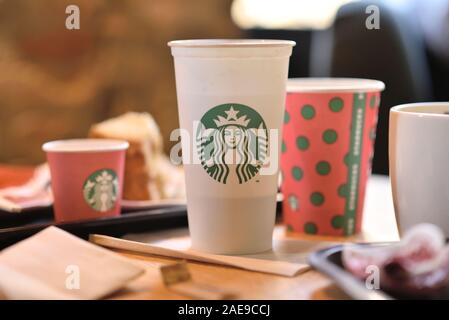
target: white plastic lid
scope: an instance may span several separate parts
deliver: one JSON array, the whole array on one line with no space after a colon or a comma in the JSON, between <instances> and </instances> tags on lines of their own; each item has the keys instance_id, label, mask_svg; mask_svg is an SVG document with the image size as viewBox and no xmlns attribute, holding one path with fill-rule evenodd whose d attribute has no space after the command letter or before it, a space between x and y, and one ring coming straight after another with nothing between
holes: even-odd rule
<instances>
[{"instance_id":1,"label":"white plastic lid","mask_svg":"<svg viewBox=\"0 0 449 320\"><path fill-rule=\"evenodd\" d=\"M296 44L294 41L286 40L270 40L248 39L199 39L195 40L178 40L167 42L171 48L171 52L174 57L211 58L286 58L290 56L292 51L292 47Z\"/></svg>"},{"instance_id":2,"label":"white plastic lid","mask_svg":"<svg viewBox=\"0 0 449 320\"><path fill-rule=\"evenodd\" d=\"M280 47L285 46L292 47L296 45L295 41L287 40L258 39L189 39L187 40L176 40L168 42L168 46L173 47L233 47Z\"/></svg>"},{"instance_id":3,"label":"white plastic lid","mask_svg":"<svg viewBox=\"0 0 449 320\"><path fill-rule=\"evenodd\" d=\"M383 91L385 88L385 84L381 81L368 79L350 78L289 78L287 84L287 92L362 92Z\"/></svg>"}]
</instances>

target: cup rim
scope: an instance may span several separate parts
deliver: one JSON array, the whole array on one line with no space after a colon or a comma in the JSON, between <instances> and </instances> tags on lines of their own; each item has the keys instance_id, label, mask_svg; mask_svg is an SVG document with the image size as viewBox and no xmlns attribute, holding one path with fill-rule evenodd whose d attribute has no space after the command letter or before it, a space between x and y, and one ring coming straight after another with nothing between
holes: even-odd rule
<instances>
[{"instance_id":1,"label":"cup rim","mask_svg":"<svg viewBox=\"0 0 449 320\"><path fill-rule=\"evenodd\" d=\"M410 111L405 109L421 107L430 107L428 108L437 107L447 107L449 112L449 101L443 101L441 102L428 102L410 103L398 105L391 108L389 112L404 114L417 117L428 117L441 118L445 118L449 119L449 116L446 114L430 112L420 111Z\"/></svg>"},{"instance_id":2,"label":"cup rim","mask_svg":"<svg viewBox=\"0 0 449 320\"><path fill-rule=\"evenodd\" d=\"M42 145L42 150L46 152L61 153L94 153L103 152L120 151L128 149L129 145L127 141L123 140L109 139L67 139L63 140L59 140L51 141L47 142Z\"/></svg>"},{"instance_id":3,"label":"cup rim","mask_svg":"<svg viewBox=\"0 0 449 320\"><path fill-rule=\"evenodd\" d=\"M336 92L373 92L382 91L385 89L385 85L382 81L378 80L358 78L352 78L340 77L336 78L330 77L314 77L312 78L289 78L287 82L287 92L292 93L300 92L309 93Z\"/></svg>"},{"instance_id":4,"label":"cup rim","mask_svg":"<svg viewBox=\"0 0 449 320\"><path fill-rule=\"evenodd\" d=\"M292 47L296 45L296 42L291 40L267 39L186 39L184 40L173 40L168 42L167 45L170 47L178 47L201 48L215 48L219 47L224 48L238 48L245 47L243 48L254 47Z\"/></svg>"}]
</instances>

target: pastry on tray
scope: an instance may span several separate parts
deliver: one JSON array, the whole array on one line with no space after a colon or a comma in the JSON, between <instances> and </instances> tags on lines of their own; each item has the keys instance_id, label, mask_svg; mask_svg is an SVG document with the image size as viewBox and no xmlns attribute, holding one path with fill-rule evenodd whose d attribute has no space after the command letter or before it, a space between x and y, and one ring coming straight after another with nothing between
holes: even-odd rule
<instances>
[{"instance_id":1,"label":"pastry on tray","mask_svg":"<svg viewBox=\"0 0 449 320\"><path fill-rule=\"evenodd\" d=\"M181 198L185 197L184 177L182 169L172 164L169 159L163 152L163 143L160 131L155 121L151 115L146 113L129 112L118 117L110 119L92 126L89 132L89 138L96 138L119 139L128 141L130 146L126 153L125 176L123 198L127 200L155 200Z\"/></svg>"}]
</instances>

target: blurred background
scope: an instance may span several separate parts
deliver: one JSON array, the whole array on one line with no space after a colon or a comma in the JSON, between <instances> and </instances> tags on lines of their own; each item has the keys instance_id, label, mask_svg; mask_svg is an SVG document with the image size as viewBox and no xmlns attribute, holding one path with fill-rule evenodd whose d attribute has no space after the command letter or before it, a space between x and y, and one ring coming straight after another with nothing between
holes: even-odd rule
<instances>
[{"instance_id":1,"label":"blurred background","mask_svg":"<svg viewBox=\"0 0 449 320\"><path fill-rule=\"evenodd\" d=\"M375 173L387 173L388 109L395 105L408 102L449 100L449 0L400 0L378 1L323 0L108 0L0 0L0 163L35 164L45 161L40 145L49 140L86 136L89 128L92 124L131 110L150 112L158 122L165 140L166 153L170 148L169 133L178 126L174 73L171 54L166 44L168 40L192 38L270 38L291 39L297 42L290 64L290 77L335 76L370 78L385 81L387 89L382 96L373 166ZM80 30L66 30L66 6L76 4L81 12ZM365 24L369 14L365 11L370 4L379 7L380 28L369 30Z\"/></svg>"}]
</instances>

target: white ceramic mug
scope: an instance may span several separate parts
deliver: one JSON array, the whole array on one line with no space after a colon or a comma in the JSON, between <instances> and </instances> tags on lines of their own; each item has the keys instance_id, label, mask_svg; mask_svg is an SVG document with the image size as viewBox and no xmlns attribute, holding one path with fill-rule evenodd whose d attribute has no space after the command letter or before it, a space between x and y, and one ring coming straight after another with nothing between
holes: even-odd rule
<instances>
[{"instance_id":1,"label":"white ceramic mug","mask_svg":"<svg viewBox=\"0 0 449 320\"><path fill-rule=\"evenodd\" d=\"M270 174L262 174L258 162L266 158L262 153L270 153L273 161L279 161L279 141L265 141L272 130L276 130L280 141L285 99L288 64L294 42L278 40L182 40L168 43L174 57L180 128L189 133L190 139L182 138L183 161L186 177L188 216L192 247L197 250L221 254L238 254L258 252L271 249L275 215L278 172L277 168Z\"/></svg>"},{"instance_id":2,"label":"white ceramic mug","mask_svg":"<svg viewBox=\"0 0 449 320\"><path fill-rule=\"evenodd\" d=\"M401 234L415 224L426 222L434 224L442 228L446 236L449 236L449 102L434 102L430 103L419 103L400 105L392 108L390 112L389 146L390 172L396 216Z\"/></svg>"}]
</instances>

